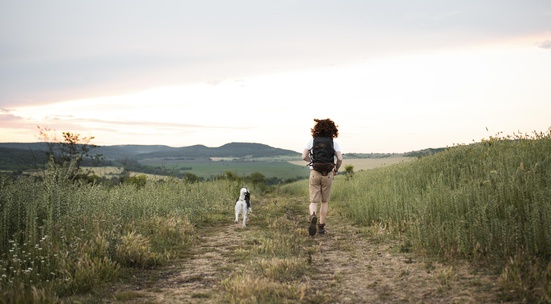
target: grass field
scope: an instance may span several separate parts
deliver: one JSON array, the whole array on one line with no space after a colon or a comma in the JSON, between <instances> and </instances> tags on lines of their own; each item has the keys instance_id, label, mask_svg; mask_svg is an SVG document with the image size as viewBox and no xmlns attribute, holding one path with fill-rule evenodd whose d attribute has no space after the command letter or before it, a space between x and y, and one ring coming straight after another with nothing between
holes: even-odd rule
<instances>
[{"instance_id":1,"label":"grass field","mask_svg":"<svg viewBox=\"0 0 551 304\"><path fill-rule=\"evenodd\" d=\"M304 161L300 160L291 161L279 160L275 161L265 160L252 160L244 161L228 159L218 159L213 161L205 160L195 160L147 161L142 163L152 167L160 167L180 173L184 173L188 172L204 179L208 179L222 175L226 172L232 172L241 177L248 176L257 172L263 174L266 178L291 179L297 179L307 178L309 171ZM354 172L362 171L410 161L416 159L410 157L396 156L385 158L369 158L345 159L341 171L344 171L344 166L352 164ZM123 168L113 167L99 167L97 168L85 168L91 170L97 175L110 177L120 175ZM162 176L145 174L149 180L155 180L162 179ZM131 175L141 174L143 173L131 173Z\"/></svg>"},{"instance_id":2,"label":"grass field","mask_svg":"<svg viewBox=\"0 0 551 304\"><path fill-rule=\"evenodd\" d=\"M253 173L258 172L262 174L267 178L293 179L299 177L303 178L308 176L308 170L304 163L299 166L283 161L241 161L237 160L225 161L227 160L220 161L198 160L191 161L179 160L180 161L162 162L143 162L143 164L154 167L160 167L170 170L174 170L180 173L184 173L188 172L194 174L199 177L206 179L223 175L227 171L235 173L238 176L248 176Z\"/></svg>"},{"instance_id":3,"label":"grass field","mask_svg":"<svg viewBox=\"0 0 551 304\"><path fill-rule=\"evenodd\" d=\"M352 165L354 168L354 173L359 171L372 169L404 162L407 162L415 159L416 158L400 156L394 156L396 157L380 158L368 158L348 159L344 159L341 171L344 171L345 165ZM290 161L291 164L304 166L305 162L303 161Z\"/></svg>"},{"instance_id":4,"label":"grass field","mask_svg":"<svg viewBox=\"0 0 551 304\"><path fill-rule=\"evenodd\" d=\"M222 175L228 171L233 172L238 176L248 176L256 172L263 174L267 178L276 178L285 179L304 178L308 178L308 170L306 162L301 160L289 161L247 160L249 161L231 160L224 159L215 161L203 160L195 160L191 161L183 160L179 160L156 162L143 162L148 166L164 168L170 170L174 170L183 173L188 172L206 179ZM351 165L354 167L354 172L372 169L389 165L410 161L416 158L397 156L395 156L397 157L379 158L369 158L345 159L341 171L344 171L344 166Z\"/></svg>"},{"instance_id":5,"label":"grass field","mask_svg":"<svg viewBox=\"0 0 551 304\"><path fill-rule=\"evenodd\" d=\"M96 175L108 178L116 177L120 176L123 172L123 168L119 167L111 166L105 167L83 167L83 170L88 170L92 172ZM129 176L145 175L148 181L156 181L163 180L169 178L168 176L159 175L143 173L139 172L133 172L129 172Z\"/></svg>"}]
</instances>

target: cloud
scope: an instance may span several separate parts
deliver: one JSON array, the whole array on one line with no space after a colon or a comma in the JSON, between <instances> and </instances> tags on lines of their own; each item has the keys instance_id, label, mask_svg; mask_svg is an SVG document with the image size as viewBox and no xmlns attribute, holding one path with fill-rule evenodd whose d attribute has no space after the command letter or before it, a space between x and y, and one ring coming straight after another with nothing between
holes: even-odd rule
<instances>
[{"instance_id":1,"label":"cloud","mask_svg":"<svg viewBox=\"0 0 551 304\"><path fill-rule=\"evenodd\" d=\"M22 120L22 118L18 116L11 114L8 112L2 109L0 115L0 121L3 122L9 122L18 121Z\"/></svg>"},{"instance_id":2,"label":"cloud","mask_svg":"<svg viewBox=\"0 0 551 304\"><path fill-rule=\"evenodd\" d=\"M91 119L80 119L80 118L73 121L83 124L86 123L90 123L106 125L119 126L136 126L157 128L164 129L183 129L190 128L199 129L203 128L212 129L227 129L230 127L224 126L219 126L201 125L180 123L176 123L153 121L127 121L113 120ZM233 127L235 129L241 129L237 128Z\"/></svg>"},{"instance_id":3,"label":"cloud","mask_svg":"<svg viewBox=\"0 0 551 304\"><path fill-rule=\"evenodd\" d=\"M218 129L222 129L226 130L231 129L239 130L248 129L245 127L235 127L193 124L156 121L134 120L111 120L92 118L83 118L70 115L51 115L46 117L42 122L48 126L55 126L56 129L73 130L93 130L102 129L112 131L114 132L124 130L127 132L136 128L154 130L163 130L167 131L174 130L190 130L209 129L213 130ZM20 120L24 119L20 117L16 117Z\"/></svg>"},{"instance_id":4,"label":"cloud","mask_svg":"<svg viewBox=\"0 0 551 304\"><path fill-rule=\"evenodd\" d=\"M23 117L10 113L10 111L4 109L0 109L0 129L9 129L36 130L36 124L28 120ZM0 137L0 141L2 141L2 134L1 133ZM0 131L0 133L2 132L4 131Z\"/></svg>"},{"instance_id":5,"label":"cloud","mask_svg":"<svg viewBox=\"0 0 551 304\"><path fill-rule=\"evenodd\" d=\"M0 123L2 123L2 127L8 128L11 127L16 126L24 122L25 122L25 118L17 115L15 115L9 110L4 108L0 108Z\"/></svg>"},{"instance_id":6,"label":"cloud","mask_svg":"<svg viewBox=\"0 0 551 304\"><path fill-rule=\"evenodd\" d=\"M551 40L546 40L542 42L537 43L538 47L545 49L551 49Z\"/></svg>"}]
</instances>

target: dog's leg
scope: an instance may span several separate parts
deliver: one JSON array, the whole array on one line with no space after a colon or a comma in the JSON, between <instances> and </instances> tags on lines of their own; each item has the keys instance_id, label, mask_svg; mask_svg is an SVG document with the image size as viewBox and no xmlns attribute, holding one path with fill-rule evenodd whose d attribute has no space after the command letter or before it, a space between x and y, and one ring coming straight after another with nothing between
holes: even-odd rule
<instances>
[{"instance_id":1,"label":"dog's leg","mask_svg":"<svg viewBox=\"0 0 551 304\"><path fill-rule=\"evenodd\" d=\"M235 210L235 219L234 223L236 224L238 223L239 211L240 213L239 203L236 203Z\"/></svg>"},{"instance_id":2,"label":"dog's leg","mask_svg":"<svg viewBox=\"0 0 551 304\"><path fill-rule=\"evenodd\" d=\"M246 206L244 206L243 211L243 225L241 226L246 227L247 215L247 210Z\"/></svg>"}]
</instances>

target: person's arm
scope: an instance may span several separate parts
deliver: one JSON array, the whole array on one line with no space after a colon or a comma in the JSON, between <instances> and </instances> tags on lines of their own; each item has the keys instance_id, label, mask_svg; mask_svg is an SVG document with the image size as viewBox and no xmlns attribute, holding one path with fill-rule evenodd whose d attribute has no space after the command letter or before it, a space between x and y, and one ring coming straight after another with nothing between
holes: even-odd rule
<instances>
[{"instance_id":1,"label":"person's arm","mask_svg":"<svg viewBox=\"0 0 551 304\"><path fill-rule=\"evenodd\" d=\"M302 155L302 159L307 162L310 163L311 161L310 154L310 150L306 149L304 149Z\"/></svg>"},{"instance_id":2,"label":"person's arm","mask_svg":"<svg viewBox=\"0 0 551 304\"><path fill-rule=\"evenodd\" d=\"M337 161L334 170L334 175L336 175L338 171L342 164L343 160L342 154L341 151L336 151L335 154L337 158Z\"/></svg>"}]
</instances>

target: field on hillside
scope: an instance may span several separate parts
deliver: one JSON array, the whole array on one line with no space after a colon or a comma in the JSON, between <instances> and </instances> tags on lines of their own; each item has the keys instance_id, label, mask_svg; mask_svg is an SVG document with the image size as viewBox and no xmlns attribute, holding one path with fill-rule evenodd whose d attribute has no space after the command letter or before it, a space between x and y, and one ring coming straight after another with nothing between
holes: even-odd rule
<instances>
[{"instance_id":1,"label":"field on hillside","mask_svg":"<svg viewBox=\"0 0 551 304\"><path fill-rule=\"evenodd\" d=\"M188 172L205 179L223 175L227 171L235 173L238 176L249 176L253 173L258 172L262 174L267 178L291 179L308 177L308 169L305 161L273 161L255 160L243 161L227 159L220 159L215 161L201 160L183 160L161 161L155 162L150 160L142 163L152 167L160 167L180 173L184 173ZM345 159L341 171L344 171L344 166L351 165L354 167L354 172L362 171L399 163L408 162L415 159L410 157L396 156L397 157L379 158L369 158ZM108 177L115 177L121 174L123 168L115 167L100 167L94 168L86 167L98 175ZM157 180L164 177L145 173L149 180ZM144 173L131 172L130 176Z\"/></svg>"},{"instance_id":2,"label":"field on hillside","mask_svg":"<svg viewBox=\"0 0 551 304\"><path fill-rule=\"evenodd\" d=\"M336 185L332 194L332 201L342 202L346 216L357 224L367 226L377 223L385 229L407 237L407 249L452 260L464 259L490 265L501 273L499 280L503 288L525 303L551 303L551 231L549 227L551 220L551 155L551 131L547 133L520 134L504 137L493 137L478 144L456 146L443 152L420 158L413 162L366 171Z\"/></svg>"},{"instance_id":3,"label":"field on hillside","mask_svg":"<svg viewBox=\"0 0 551 304\"><path fill-rule=\"evenodd\" d=\"M107 178L107 179L119 177L123 172L123 168L114 166L108 166L106 167L82 167L82 169L86 171L88 170L92 172L93 174ZM167 176L159 175L130 171L129 176L145 175L147 178L147 180L154 181L162 180L168 178Z\"/></svg>"},{"instance_id":4,"label":"field on hillside","mask_svg":"<svg viewBox=\"0 0 551 304\"><path fill-rule=\"evenodd\" d=\"M352 165L354 168L354 173L359 171L372 169L389 165L401 163L410 161L416 159L416 158L400 156L392 156L394 157L380 158L366 158L348 159L344 159L342 167L339 171L344 171L345 165ZM306 162L302 161L290 161L291 164L299 165L304 166Z\"/></svg>"},{"instance_id":5,"label":"field on hillside","mask_svg":"<svg viewBox=\"0 0 551 304\"><path fill-rule=\"evenodd\" d=\"M305 161L300 160L290 161L281 161L249 160L245 161L226 159L220 159L215 161L207 160L181 160L159 161L144 161L141 163L154 167L158 167L176 171L180 173L184 173L188 172L206 179L222 175L228 171L233 172L239 176L248 176L256 172L263 174L267 178L273 177L283 179L308 178L308 169ZM345 159L341 171L344 171L344 166L353 164L355 172L362 171L399 163L411 161L416 158L398 156L385 158L369 158Z\"/></svg>"},{"instance_id":6,"label":"field on hillside","mask_svg":"<svg viewBox=\"0 0 551 304\"><path fill-rule=\"evenodd\" d=\"M294 165L284 161L264 161L250 160L246 161L234 160L221 160L217 161L205 160L172 160L170 161L142 161L141 163L148 166L164 168L168 170L174 170L180 173L191 173L206 179L223 175L226 171L233 172L238 176L248 176L253 173L258 172L262 174L267 178L293 179L298 177L303 178L308 177L308 170L303 162L299 165Z\"/></svg>"}]
</instances>

